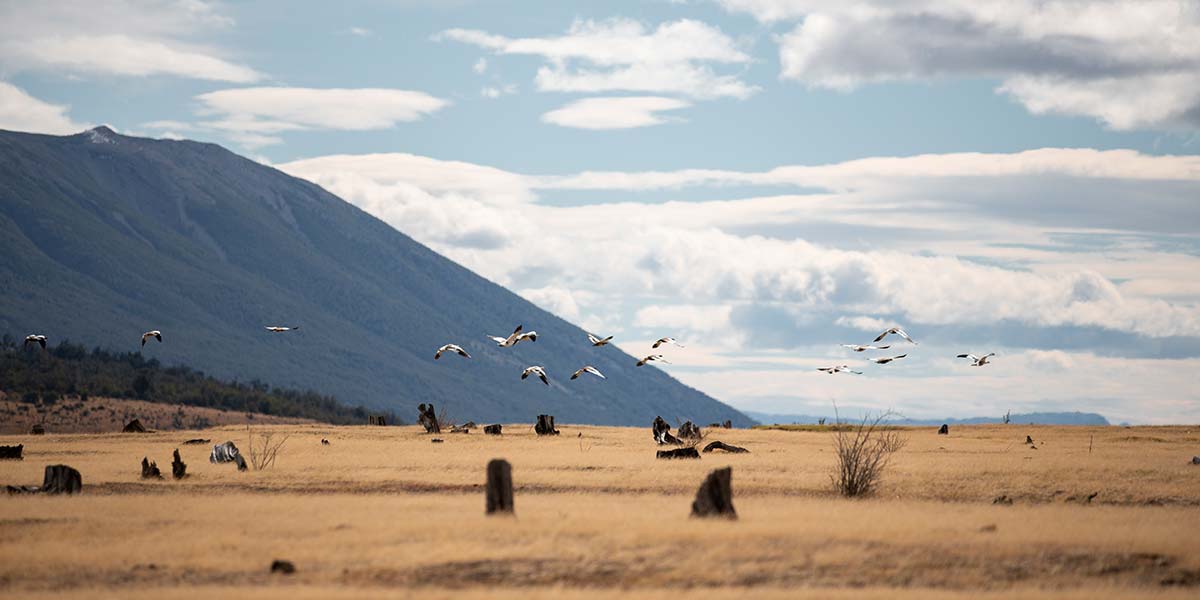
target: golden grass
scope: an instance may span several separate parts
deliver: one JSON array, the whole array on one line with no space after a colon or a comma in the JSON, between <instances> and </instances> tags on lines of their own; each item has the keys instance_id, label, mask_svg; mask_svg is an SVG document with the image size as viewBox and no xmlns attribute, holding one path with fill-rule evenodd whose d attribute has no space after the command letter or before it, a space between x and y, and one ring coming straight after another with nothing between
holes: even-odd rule
<instances>
[{"instance_id":1,"label":"golden grass","mask_svg":"<svg viewBox=\"0 0 1200 600\"><path fill-rule=\"evenodd\" d=\"M291 435L272 470L244 472L206 462L209 447L178 446L184 438L203 437L246 445L244 427L136 435L0 436L0 444L26 443L27 460L0 462L0 484L37 484L45 464L66 463L83 472L83 497L0 497L0 597L357 597L395 596L472 598L517 595L533 598L661 596L695 589L724 594L787 598L1114 597L1194 597L1200 587L1200 483L1200 468L1187 464L1200 441L1200 429L1184 427L1120 428L965 426L939 437L932 428L913 428L876 498L850 501L832 495L828 476L833 464L830 432L712 429L708 437L751 449L744 455L705 454L701 461L657 461L649 429L561 426L561 437L538 439L527 425L506 425L504 437L444 433L440 445L413 427L345 427L294 425L270 428ZM737 522L689 520L690 497L709 470L732 465ZM488 459L509 459L516 487L516 518L485 518L482 486ZM177 446L193 475L186 480L141 482L138 463L145 454L166 468ZM290 578L267 573L275 557L292 560L299 570ZM1001 493L1016 501L1009 506L991 504ZM1036 451L1022 443L1028 433L1036 442Z\"/></svg>"},{"instance_id":2,"label":"golden grass","mask_svg":"<svg viewBox=\"0 0 1200 600\"><path fill-rule=\"evenodd\" d=\"M65 398L50 406L36 406L15 400L10 397L6 399L0 398L0 434L13 434L28 433L35 423L41 423L49 433L94 433L119 432L131 419L138 418L147 429L162 430L244 424L288 424L315 423L311 420L180 405L147 402L138 400L97 397L81 400L76 397Z\"/></svg>"}]
</instances>

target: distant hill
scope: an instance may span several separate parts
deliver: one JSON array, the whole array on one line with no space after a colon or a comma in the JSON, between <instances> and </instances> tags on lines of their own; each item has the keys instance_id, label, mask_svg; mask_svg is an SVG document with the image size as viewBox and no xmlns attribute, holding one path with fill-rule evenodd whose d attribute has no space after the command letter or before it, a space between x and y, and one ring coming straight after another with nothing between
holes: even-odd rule
<instances>
[{"instance_id":1,"label":"distant hill","mask_svg":"<svg viewBox=\"0 0 1200 600\"><path fill-rule=\"evenodd\" d=\"M739 426L752 424L744 415L651 366L635 368L635 359L614 347L592 348L583 331L440 255L317 186L236 155L214 144L128 137L101 127L76 135L59 137L0 131L0 312L0 331L22 336L30 331L103 348L137 350L141 331L160 328L165 341L145 346L144 355L167 364L185 364L223 378L264 381L276 386L316 390L345 402L414 417L416 404L429 401L460 420L528 422L541 412L555 415L560 422L647 425L656 415L705 423L729 419ZM518 323L539 333L538 341L502 350L486 340L484 334L508 334ZM552 386L518 378L523 368L538 363L548 368ZM433 362L434 349L447 342L461 343L474 358L451 356ZM568 381L570 372L591 363L609 376ZM300 331L271 335L263 325L301 325Z\"/></svg>"},{"instance_id":2,"label":"distant hill","mask_svg":"<svg viewBox=\"0 0 1200 600\"><path fill-rule=\"evenodd\" d=\"M1035 412L1010 415L1010 422L1016 424L1079 425L1110 425L1109 421L1102 415L1095 413L1073 412ZM778 414L744 411L746 415L764 424L817 424L823 417L827 423L833 423L833 415L823 416ZM1002 423L1002 417L970 417L968 418L919 419L900 418L889 420L889 423L900 425L981 424Z\"/></svg>"}]
</instances>

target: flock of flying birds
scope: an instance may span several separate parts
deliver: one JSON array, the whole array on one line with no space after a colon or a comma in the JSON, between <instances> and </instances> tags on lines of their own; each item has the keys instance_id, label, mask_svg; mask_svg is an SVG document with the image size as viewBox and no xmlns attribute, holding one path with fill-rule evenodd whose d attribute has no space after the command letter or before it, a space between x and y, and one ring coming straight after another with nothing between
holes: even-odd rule
<instances>
[{"instance_id":1,"label":"flock of flying birds","mask_svg":"<svg viewBox=\"0 0 1200 600\"><path fill-rule=\"evenodd\" d=\"M899 327L893 327L884 331L869 344L843 344L842 346L855 352L890 349L891 345L875 346L889 335L896 335L914 345L918 344L909 334ZM536 342L538 335L535 331L523 332L523 325L518 325L512 333L505 337L488 335L500 348L513 347L523 341ZM549 387L550 383L544 366L532 365L525 368L519 377L524 380L534 375ZM454 353L470 360L470 354L457 344L447 343L437 349L433 359L438 360L443 353ZM971 360L971 366L979 367L988 364L995 352L980 356L969 354L957 354L957 358ZM569 378L573 381L586 373L606 380L605 375L591 364L580 367ZM853 370L847 365L836 365L816 369L827 374L848 373L862 375L862 371ZM638 360L635 366L640 367L651 362L671 363L661 354L650 354ZM24 346L36 344L46 349L46 335L32 334L24 338ZM867 359L876 364L883 365L906 358L907 353L893 356L874 357ZM684 348L674 337L660 337L652 345L653 350L669 344ZM142 333L141 340L142 347L152 338L162 343L162 334L158 329ZM601 347L609 344L614 336L601 338L589 333L588 340L594 347ZM300 326L263 326L268 332L281 333L298 330Z\"/></svg>"},{"instance_id":2,"label":"flock of flying birds","mask_svg":"<svg viewBox=\"0 0 1200 600\"><path fill-rule=\"evenodd\" d=\"M889 335L896 335L916 346L917 343L909 334L899 327L893 327L886 330L874 339L872 344L883 341ZM971 366L979 367L989 363L989 358L995 356L995 352L980 356L968 353L957 355L957 358L971 360ZM848 365L836 365L817 369L828 374L847 373L860 375L864 372L852 370ZM855 352L863 352L869 350L885 350L891 348L891 344L879 346L872 345L842 344L842 346ZM867 359L876 364L884 365L907 357L907 353L894 356L876 357Z\"/></svg>"}]
</instances>

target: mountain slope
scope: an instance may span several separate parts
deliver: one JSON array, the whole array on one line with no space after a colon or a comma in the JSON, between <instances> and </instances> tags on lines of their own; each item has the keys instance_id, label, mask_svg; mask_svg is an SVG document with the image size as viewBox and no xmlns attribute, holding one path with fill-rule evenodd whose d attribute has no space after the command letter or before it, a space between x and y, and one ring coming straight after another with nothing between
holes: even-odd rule
<instances>
[{"instance_id":1,"label":"mountain slope","mask_svg":"<svg viewBox=\"0 0 1200 600\"><path fill-rule=\"evenodd\" d=\"M236 155L214 144L122 137L103 127L66 137L0 132L0 325L0 331L20 335L35 331L60 339L120 349L136 349L142 330L162 329L165 343L146 345L145 353L168 364L179 362L228 378L261 379L276 385L312 389L337 396L341 401L410 414L418 403L431 401L462 421L531 421L537 413L552 413L562 422L646 425L654 416L749 425L747 417L651 367L634 368L634 359L613 347L592 348L581 330L441 256L317 186ZM539 341L501 350L484 338L484 333L507 335L518 323L539 332ZM445 357L434 363L433 351L446 341L462 344L475 358ZM554 385L518 379L523 367L545 364ZM610 376L568 381L569 373L588 362ZM271 335L262 329L265 324L302 325L301 331Z\"/></svg>"}]
</instances>

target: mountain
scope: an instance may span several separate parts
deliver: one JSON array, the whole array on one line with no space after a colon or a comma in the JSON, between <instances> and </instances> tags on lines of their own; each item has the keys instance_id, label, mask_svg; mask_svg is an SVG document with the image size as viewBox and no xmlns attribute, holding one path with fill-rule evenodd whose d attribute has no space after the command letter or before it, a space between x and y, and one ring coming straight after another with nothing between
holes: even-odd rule
<instances>
[{"instance_id":1,"label":"mountain","mask_svg":"<svg viewBox=\"0 0 1200 600\"><path fill-rule=\"evenodd\" d=\"M116 350L137 350L143 330L161 329L164 342L149 342L142 352L167 364L185 364L223 378L254 380L334 395L342 402L414 417L416 404L430 402L460 421L532 422L538 413L554 414L559 422L648 425L656 415L705 423L729 419L741 427L753 423L744 415L650 366L635 368L635 359L612 346L592 348L584 331L458 265L317 186L239 156L213 144L127 137L103 127L62 137L0 131L0 332L21 336L30 332ZM508 335L518 323L539 333L537 341L499 349L484 334ZM446 342L460 343L473 357L469 360L453 355L433 361L434 350ZM544 364L552 385L518 378L525 366ZM591 363L609 377L568 380L570 372ZM265 332L263 325L299 325L299 331L276 334Z\"/></svg>"},{"instance_id":2,"label":"mountain","mask_svg":"<svg viewBox=\"0 0 1200 600\"><path fill-rule=\"evenodd\" d=\"M1083 425L1106 426L1111 424L1104 416L1096 413L1074 412L1033 412L1033 413L1010 414L1010 423L1015 424L1065 425ZM999 417L970 417L966 418L922 419L897 418L888 420L889 423L899 425L939 425L944 423L952 425L985 424L995 424L1002 423L1003 419ZM746 415L764 424L816 424L823 418L828 423L834 420L832 415L824 417L819 416L778 414L745 411ZM862 418L860 413L856 418ZM852 417L843 417L848 420Z\"/></svg>"}]
</instances>

